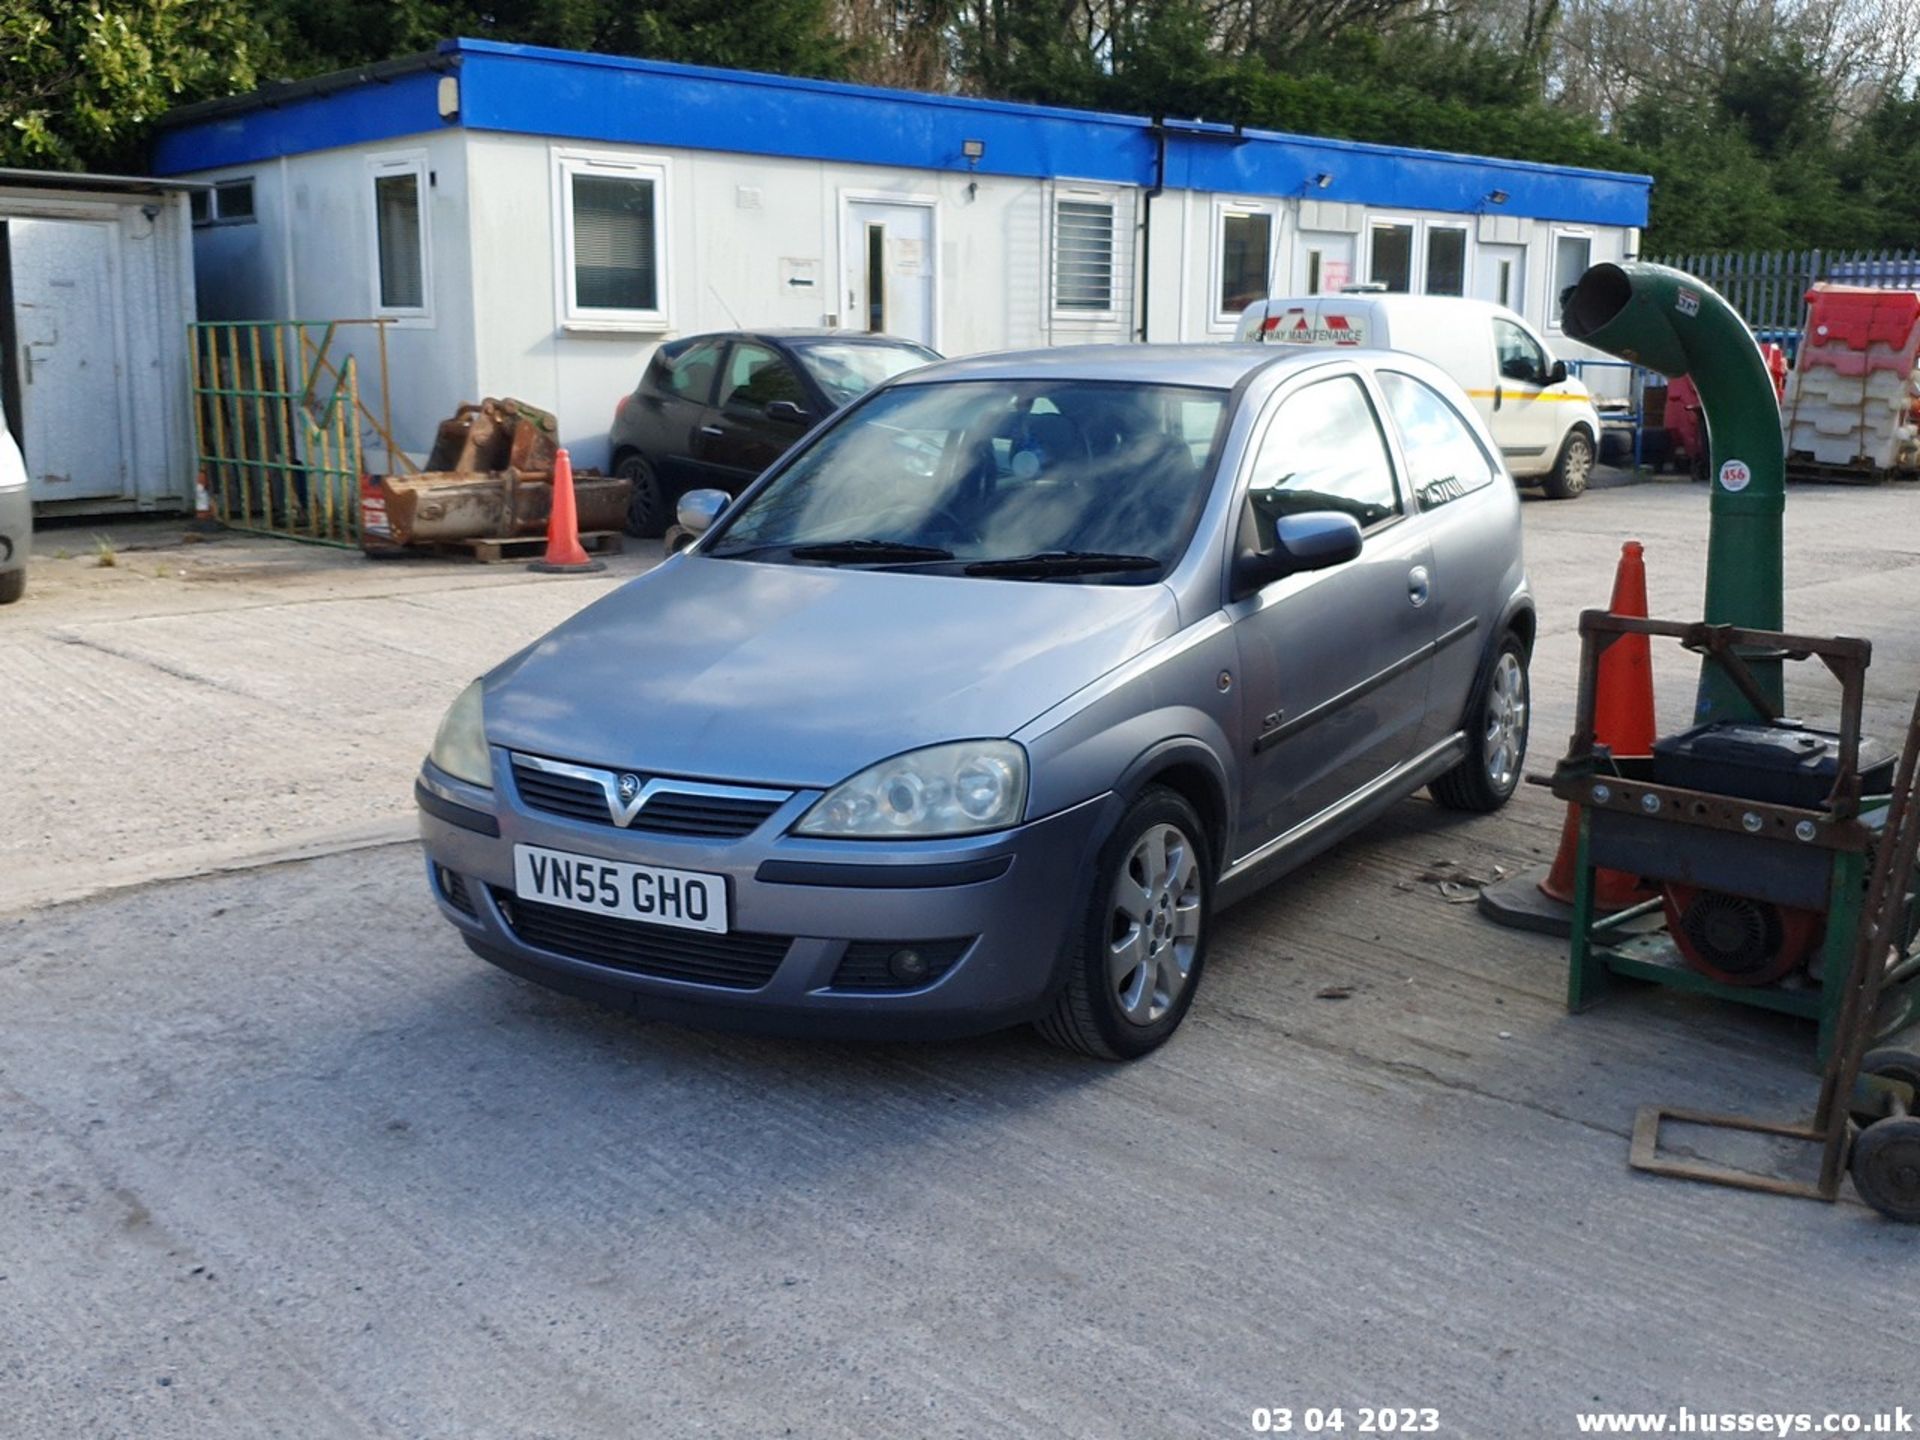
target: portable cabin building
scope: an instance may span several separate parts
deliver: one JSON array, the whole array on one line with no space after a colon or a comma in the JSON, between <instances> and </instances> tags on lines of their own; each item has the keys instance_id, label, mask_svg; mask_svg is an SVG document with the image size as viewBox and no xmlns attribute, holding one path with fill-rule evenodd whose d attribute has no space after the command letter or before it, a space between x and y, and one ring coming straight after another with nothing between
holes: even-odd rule
<instances>
[{"instance_id":1,"label":"portable cabin building","mask_svg":"<svg viewBox=\"0 0 1920 1440\"><path fill-rule=\"evenodd\" d=\"M1647 177L897 90L455 39L428 54L177 110L162 123L155 168L216 186L196 237L203 317L304 321L385 316L394 424L401 447L419 452L458 403L505 393L554 410L579 463L604 463L608 423L657 343L673 336L733 328L828 326L894 332L951 353L1082 342L1230 340L1241 309L1267 294L1327 291L1370 280L1394 290L1477 295L1512 305L1558 339L1558 294L1592 262L1633 255L1647 211Z\"/></svg>"},{"instance_id":2,"label":"portable cabin building","mask_svg":"<svg viewBox=\"0 0 1920 1440\"><path fill-rule=\"evenodd\" d=\"M36 512L97 514L190 507L195 473L189 409L188 328L195 315L194 258L189 218L194 183L143 177L0 169L0 397L26 462Z\"/></svg>"}]
</instances>

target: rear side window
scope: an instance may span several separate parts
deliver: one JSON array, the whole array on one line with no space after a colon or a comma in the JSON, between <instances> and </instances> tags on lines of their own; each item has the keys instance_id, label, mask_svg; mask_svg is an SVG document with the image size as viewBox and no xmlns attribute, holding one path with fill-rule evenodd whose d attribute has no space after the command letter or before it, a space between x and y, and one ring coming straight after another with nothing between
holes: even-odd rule
<instances>
[{"instance_id":1,"label":"rear side window","mask_svg":"<svg viewBox=\"0 0 1920 1440\"><path fill-rule=\"evenodd\" d=\"M1262 548L1272 545L1274 521L1283 516L1328 509L1349 514L1366 528L1398 516L1400 507L1385 439L1373 408L1357 376L1345 375L1307 386L1285 399L1263 436L1254 464L1249 497Z\"/></svg>"},{"instance_id":2,"label":"rear side window","mask_svg":"<svg viewBox=\"0 0 1920 1440\"><path fill-rule=\"evenodd\" d=\"M1416 378L1399 372L1383 371L1377 375L1394 426L1400 438L1409 473L1409 480L1424 509L1443 504L1490 485L1497 473L1493 462L1457 410L1436 390Z\"/></svg>"},{"instance_id":3,"label":"rear side window","mask_svg":"<svg viewBox=\"0 0 1920 1440\"><path fill-rule=\"evenodd\" d=\"M653 382L660 391L668 395L704 405L712 392L713 382L718 369L722 345L717 339L664 347L655 354Z\"/></svg>"}]
</instances>

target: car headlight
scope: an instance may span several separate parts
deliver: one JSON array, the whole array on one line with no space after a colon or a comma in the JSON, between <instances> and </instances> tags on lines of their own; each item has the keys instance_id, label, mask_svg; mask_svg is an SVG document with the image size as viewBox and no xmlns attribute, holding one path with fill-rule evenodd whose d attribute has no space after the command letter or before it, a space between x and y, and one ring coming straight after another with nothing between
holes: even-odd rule
<instances>
[{"instance_id":1,"label":"car headlight","mask_svg":"<svg viewBox=\"0 0 1920 1440\"><path fill-rule=\"evenodd\" d=\"M491 758L483 728L482 681L474 680L455 700L440 724L430 752L431 762L449 775L475 785L492 788Z\"/></svg>"},{"instance_id":2,"label":"car headlight","mask_svg":"<svg viewBox=\"0 0 1920 1440\"><path fill-rule=\"evenodd\" d=\"M1028 776L1027 758L1022 746L1007 740L974 740L939 745L893 757L857 774L822 796L795 827L795 834L849 838L928 837L964 835L1007 828L1020 822L1025 810Z\"/></svg>"}]
</instances>

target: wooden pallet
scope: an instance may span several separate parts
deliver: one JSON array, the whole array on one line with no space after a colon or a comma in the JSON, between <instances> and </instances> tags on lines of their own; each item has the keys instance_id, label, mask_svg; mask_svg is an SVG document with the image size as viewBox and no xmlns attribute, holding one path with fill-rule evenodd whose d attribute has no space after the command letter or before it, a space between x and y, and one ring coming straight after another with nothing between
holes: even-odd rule
<instances>
[{"instance_id":1,"label":"wooden pallet","mask_svg":"<svg viewBox=\"0 0 1920 1440\"><path fill-rule=\"evenodd\" d=\"M511 536L507 537L484 537L455 541L441 541L413 548L442 557L468 559L481 563L524 562L542 559L546 552L545 536ZM616 530L583 532L579 537L583 549L592 555L610 555L622 553L624 546L624 533Z\"/></svg>"}]
</instances>

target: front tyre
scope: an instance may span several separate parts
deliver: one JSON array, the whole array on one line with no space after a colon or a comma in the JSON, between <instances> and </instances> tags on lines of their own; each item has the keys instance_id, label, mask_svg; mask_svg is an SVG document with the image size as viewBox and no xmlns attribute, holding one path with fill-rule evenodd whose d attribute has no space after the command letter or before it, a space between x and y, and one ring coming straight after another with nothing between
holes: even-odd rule
<instances>
[{"instance_id":1,"label":"front tyre","mask_svg":"<svg viewBox=\"0 0 1920 1440\"><path fill-rule=\"evenodd\" d=\"M1595 462L1594 440L1585 429L1576 427L1564 439L1554 466L1545 479L1543 487L1547 497L1554 499L1575 499L1588 488Z\"/></svg>"},{"instance_id":2,"label":"front tyre","mask_svg":"<svg viewBox=\"0 0 1920 1440\"><path fill-rule=\"evenodd\" d=\"M1431 784L1430 793L1444 808L1484 814L1499 809L1511 797L1519 782L1528 739L1530 700L1527 651L1519 636L1508 631L1475 699L1468 726L1469 753L1452 769Z\"/></svg>"},{"instance_id":3,"label":"front tyre","mask_svg":"<svg viewBox=\"0 0 1920 1440\"><path fill-rule=\"evenodd\" d=\"M1186 1014L1204 967L1212 902L1212 867L1201 820L1187 799L1164 786L1150 786L1134 800L1100 850L1089 910L1073 940L1067 981L1051 1014L1037 1023L1040 1033L1055 1044L1105 1059L1132 1059L1147 1054L1168 1039Z\"/></svg>"}]
</instances>

